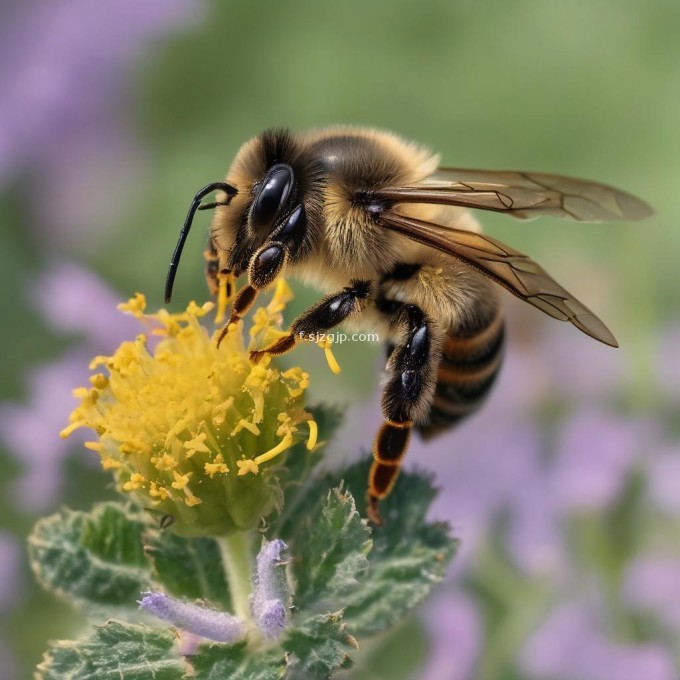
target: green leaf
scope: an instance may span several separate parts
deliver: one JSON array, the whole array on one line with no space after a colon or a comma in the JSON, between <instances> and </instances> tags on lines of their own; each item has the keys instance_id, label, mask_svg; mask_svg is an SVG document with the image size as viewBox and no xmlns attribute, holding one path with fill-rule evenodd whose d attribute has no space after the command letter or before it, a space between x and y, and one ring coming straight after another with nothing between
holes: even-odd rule
<instances>
[{"instance_id":1,"label":"green leaf","mask_svg":"<svg viewBox=\"0 0 680 680\"><path fill-rule=\"evenodd\" d=\"M349 649L358 649L358 644L355 638L347 633L345 625L342 621L342 615L339 613L319 615L309 618L301 625L287 630L283 645L287 652L295 656L290 658L293 669L293 678L323 679L330 677L334 670L350 668L353 664L348 652Z\"/></svg>"},{"instance_id":2,"label":"green leaf","mask_svg":"<svg viewBox=\"0 0 680 680\"><path fill-rule=\"evenodd\" d=\"M371 549L370 529L358 513L352 495L340 487L330 491L320 513L306 517L301 527L306 540L296 542L295 559L295 573L297 584L295 595L295 605L301 609L322 607L329 599L336 598L330 606L338 606L337 595L357 586L357 580L368 568L367 555Z\"/></svg>"},{"instance_id":3,"label":"green leaf","mask_svg":"<svg viewBox=\"0 0 680 680\"><path fill-rule=\"evenodd\" d=\"M89 513L66 510L41 520L35 526L28 539L30 562L38 580L45 588L85 608L91 616L100 617L135 615L139 593L149 588L150 578L148 564L143 551L142 534L146 527L141 515L130 506L120 503L101 503Z\"/></svg>"},{"instance_id":4,"label":"green leaf","mask_svg":"<svg viewBox=\"0 0 680 680\"><path fill-rule=\"evenodd\" d=\"M279 647L254 654L246 650L246 642L229 646L219 644L203 645L198 648L198 653L188 658L196 674L195 678L202 680L279 680L285 676L287 663L285 655Z\"/></svg>"},{"instance_id":5,"label":"green leaf","mask_svg":"<svg viewBox=\"0 0 680 680\"><path fill-rule=\"evenodd\" d=\"M59 641L52 643L42 662L38 667L36 677L40 680L108 680L179 680L184 677L186 666L177 651L176 639L170 630L155 630L142 625L131 625L110 620L106 625L99 627L87 639L76 641Z\"/></svg>"},{"instance_id":6,"label":"green leaf","mask_svg":"<svg viewBox=\"0 0 680 680\"><path fill-rule=\"evenodd\" d=\"M316 406L308 409L312 414L318 428L318 448L312 452L308 451L304 443L299 443L290 450L287 454L284 466L279 469L278 474L284 495L283 506L278 517L270 516L271 528L270 535L277 538L280 533L280 527L287 522L289 517L295 513L298 505L304 501L303 491L305 482L309 480L310 474L313 469L323 458L323 445L332 438L335 432L342 422L343 416L343 411L337 407L329 406Z\"/></svg>"},{"instance_id":7,"label":"green leaf","mask_svg":"<svg viewBox=\"0 0 680 680\"><path fill-rule=\"evenodd\" d=\"M426 517L429 507L437 492L428 476L421 473L406 473L402 472L390 496L380 506L385 525L373 529L373 549L369 556L369 574L349 594L343 605L345 609L345 619L357 635L372 634L386 629L400 621L429 594L435 584L441 581L456 551L457 541L451 537L448 525L440 522L427 523ZM359 512L365 512L364 500L366 483L370 462L362 462L352 467L343 474L348 486L359 499Z\"/></svg>"},{"instance_id":8,"label":"green leaf","mask_svg":"<svg viewBox=\"0 0 680 680\"><path fill-rule=\"evenodd\" d=\"M144 535L145 543L145 551L151 563L151 569L154 579L162 583L166 592L175 596L191 600L203 599L222 611L232 611L232 605L221 556L217 542L211 538L182 538L170 532L164 532L157 529L151 529Z\"/></svg>"},{"instance_id":9,"label":"green leaf","mask_svg":"<svg viewBox=\"0 0 680 680\"><path fill-rule=\"evenodd\" d=\"M373 548L368 555L368 569L364 574L358 575L358 583L345 587L340 578L328 582L331 587L338 586L333 598L334 608L343 608L345 621L358 636L377 633L390 627L405 618L408 612L425 598L434 585L442 579L455 551L456 541L451 538L448 526L441 523L427 523L426 513L436 493L429 478L422 474L402 472L392 493L381 505L380 510L385 521L384 526L372 528ZM343 472L332 473L308 486L302 502L281 528L280 536L289 543L294 556L307 554L310 535L315 535L315 525L324 521L325 489L338 484L344 479L346 487L357 499L357 511L365 515L364 499L370 460L353 465ZM305 606L311 606L311 597L306 596L306 569L315 569L313 565L303 565L295 562L294 573L301 587ZM361 553L359 542L353 548ZM347 550L352 546L344 544Z\"/></svg>"}]
</instances>

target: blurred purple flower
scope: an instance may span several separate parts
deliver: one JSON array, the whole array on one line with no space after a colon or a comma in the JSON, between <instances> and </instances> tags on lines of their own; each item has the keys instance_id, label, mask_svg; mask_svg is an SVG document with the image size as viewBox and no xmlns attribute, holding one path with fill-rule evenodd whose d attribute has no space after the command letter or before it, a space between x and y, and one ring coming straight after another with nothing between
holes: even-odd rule
<instances>
[{"instance_id":1,"label":"blurred purple flower","mask_svg":"<svg viewBox=\"0 0 680 680\"><path fill-rule=\"evenodd\" d=\"M629 418L624 418L600 408L590 406L579 409L562 427L555 452L555 462L552 472L551 495L557 507L564 513L586 511L603 510L612 504L621 492L632 465L641 458L654 443L654 430L649 423Z\"/></svg>"},{"instance_id":2,"label":"blurred purple flower","mask_svg":"<svg viewBox=\"0 0 680 680\"><path fill-rule=\"evenodd\" d=\"M88 0L27 0L4 8L0 25L0 90L3 94L3 106L0 110L0 184L10 176L29 171L35 173L40 187L37 211L42 213L47 224L68 229L89 227L98 207L117 205L112 189L124 184L137 153L127 128L126 113L130 102L125 83L130 67L155 37L202 14L202 5L196 0L122 0L104 5ZM101 180L101 190L92 192L93 180Z\"/></svg>"},{"instance_id":3,"label":"blurred purple flower","mask_svg":"<svg viewBox=\"0 0 680 680\"><path fill-rule=\"evenodd\" d=\"M17 680L19 676L18 676L16 659L13 651L4 640L0 639L0 677L4 680Z\"/></svg>"},{"instance_id":4,"label":"blurred purple flower","mask_svg":"<svg viewBox=\"0 0 680 680\"><path fill-rule=\"evenodd\" d=\"M471 598L462 592L440 589L427 604L424 614L426 627L429 633L430 645L427 663L420 673L423 680L468 680L474 677L474 666L482 650L483 642L483 634L481 618Z\"/></svg>"},{"instance_id":5,"label":"blurred purple flower","mask_svg":"<svg viewBox=\"0 0 680 680\"><path fill-rule=\"evenodd\" d=\"M597 399L614 396L625 382L627 367L625 351L613 349L590 339L566 325L547 322L542 328L543 332L537 342L538 360L542 365L553 396L572 400Z\"/></svg>"},{"instance_id":6,"label":"blurred purple flower","mask_svg":"<svg viewBox=\"0 0 680 680\"><path fill-rule=\"evenodd\" d=\"M592 608L578 603L570 603L561 606L550 614L548 618L530 638L520 655L520 668L531 678L549 678L557 680L639 680L677 680L672 655L660 645L650 643L625 645L615 643L607 639L601 630L601 623Z\"/></svg>"},{"instance_id":7,"label":"blurred purple flower","mask_svg":"<svg viewBox=\"0 0 680 680\"><path fill-rule=\"evenodd\" d=\"M647 467L647 477L651 499L658 508L669 515L680 516L680 495L678 487L678 480L680 480L680 441L673 444L666 444L659 447L651 455Z\"/></svg>"},{"instance_id":8,"label":"blurred purple flower","mask_svg":"<svg viewBox=\"0 0 680 680\"><path fill-rule=\"evenodd\" d=\"M677 401L680 401L680 322L676 322L675 324L668 327L660 335L660 339L659 346L653 355L656 359L656 378L658 382L665 391Z\"/></svg>"},{"instance_id":9,"label":"blurred purple flower","mask_svg":"<svg viewBox=\"0 0 680 680\"><path fill-rule=\"evenodd\" d=\"M494 422L492 410L485 414L480 414L456 432L445 435L435 444L414 443L409 454L411 458L435 471L435 477L442 490L433 503L430 515L450 522L456 535L461 541L460 549L452 566L455 574L467 568L477 549L486 541L499 513L514 504L516 498L524 493L524 481L535 474L540 448L537 430L523 423Z\"/></svg>"},{"instance_id":10,"label":"blurred purple flower","mask_svg":"<svg viewBox=\"0 0 680 680\"><path fill-rule=\"evenodd\" d=\"M6 531L0 531L0 612L5 613L11 610L21 599L23 594L22 551L16 538Z\"/></svg>"},{"instance_id":11,"label":"blurred purple flower","mask_svg":"<svg viewBox=\"0 0 680 680\"><path fill-rule=\"evenodd\" d=\"M624 579L623 592L624 600L632 607L655 615L667 625L671 626L676 632L680 632L680 559L641 556L635 559L627 568Z\"/></svg>"},{"instance_id":12,"label":"blurred purple flower","mask_svg":"<svg viewBox=\"0 0 680 680\"><path fill-rule=\"evenodd\" d=\"M74 388L87 383L89 376L88 363L94 355L110 353L124 339L137 335L138 326L134 319L117 311L116 304L121 299L90 271L71 263L61 263L49 268L31 293L33 301L57 332L79 334L83 339L78 347L69 350L57 361L33 369L28 376L28 397L26 405L8 402L0 403L0 437L23 466L23 476L13 485L12 492L18 506L29 512L44 510L55 504L62 484L62 469L65 457L73 450L74 442L61 439L59 434L76 402L69 396Z\"/></svg>"},{"instance_id":13,"label":"blurred purple flower","mask_svg":"<svg viewBox=\"0 0 680 680\"><path fill-rule=\"evenodd\" d=\"M93 272L76 263L66 261L52 264L29 290L30 299L55 332L67 335L78 334L99 354L112 352L121 342L135 336L139 329L139 324L132 318L117 311L116 306L122 301L122 297Z\"/></svg>"}]
</instances>

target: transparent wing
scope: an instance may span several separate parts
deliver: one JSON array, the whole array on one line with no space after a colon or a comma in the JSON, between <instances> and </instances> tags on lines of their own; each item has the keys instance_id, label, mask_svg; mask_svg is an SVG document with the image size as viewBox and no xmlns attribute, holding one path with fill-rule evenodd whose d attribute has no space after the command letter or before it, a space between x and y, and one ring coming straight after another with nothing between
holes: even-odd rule
<instances>
[{"instance_id":1,"label":"transparent wing","mask_svg":"<svg viewBox=\"0 0 680 680\"><path fill-rule=\"evenodd\" d=\"M616 339L603 322L585 306L549 276L543 268L527 256L486 235L468 231L447 227L387 211L379 217L380 226L456 257L506 288L510 292L554 318L569 322L588 335L610 346L618 347Z\"/></svg>"},{"instance_id":2,"label":"transparent wing","mask_svg":"<svg viewBox=\"0 0 680 680\"><path fill-rule=\"evenodd\" d=\"M643 201L621 190L596 182L550 174L466 169L441 168L416 185L384 188L370 194L376 199L392 203L428 203L453 205L507 213L515 218L528 219L545 215L571 220L590 222L643 219L653 214L651 207Z\"/></svg>"}]
</instances>

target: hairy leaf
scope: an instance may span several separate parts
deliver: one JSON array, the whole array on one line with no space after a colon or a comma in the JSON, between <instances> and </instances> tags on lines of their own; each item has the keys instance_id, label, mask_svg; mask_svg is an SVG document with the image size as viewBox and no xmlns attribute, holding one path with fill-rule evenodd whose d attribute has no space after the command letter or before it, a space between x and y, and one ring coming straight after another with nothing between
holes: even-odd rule
<instances>
[{"instance_id":1,"label":"hairy leaf","mask_svg":"<svg viewBox=\"0 0 680 680\"><path fill-rule=\"evenodd\" d=\"M319 607L357 585L357 579L363 575L368 566L367 555L371 549L370 529L358 513L352 495L340 487L330 491L318 514L306 517L301 529L304 533L306 540L297 542L294 554L297 583L295 602L300 609ZM331 607L341 604L336 600L329 603Z\"/></svg>"},{"instance_id":2,"label":"hairy leaf","mask_svg":"<svg viewBox=\"0 0 680 680\"><path fill-rule=\"evenodd\" d=\"M199 599L205 600L217 608L229 612L232 605L219 547L213 538L183 538L171 533L153 529L145 533L145 551L151 562L151 570L155 579L163 584L166 593L192 600Z\"/></svg>"},{"instance_id":3,"label":"hairy leaf","mask_svg":"<svg viewBox=\"0 0 680 680\"><path fill-rule=\"evenodd\" d=\"M284 643L284 649L291 654L292 678L326 679L336 670L351 668L352 662L347 650L359 648L356 639L346 631L345 625L342 621L342 616L340 612L333 614L318 615L307 619L301 626L288 629Z\"/></svg>"},{"instance_id":4,"label":"hairy leaf","mask_svg":"<svg viewBox=\"0 0 680 680\"><path fill-rule=\"evenodd\" d=\"M355 570L357 583L340 576L321 579L327 586L318 590L309 581L308 574L327 566L329 557L324 555L321 565L310 562L311 555L320 560L322 551L309 552L308 544L310 538L329 530L326 488L344 483L347 490L334 493L357 498L357 511L365 514L364 497L370 461L364 461L341 472L331 473L307 487L296 511L281 528L281 537L290 543L292 555L305 557L294 562L294 573L299 585L300 606L314 608L312 593L331 599L335 608L343 608L345 620L353 632L359 636L383 631L404 618L408 612L425 598L435 584L441 580L455 551L456 541L450 537L446 524L426 522L426 513L436 492L427 476L415 473L402 473L392 493L381 505L380 510L385 521L384 526L372 528L373 548L367 555L368 568ZM356 524L351 532L356 542L342 541L333 546L338 552L333 554L333 564L344 564L339 554L344 550L346 559L361 552L368 533L361 539Z\"/></svg>"},{"instance_id":5,"label":"hairy leaf","mask_svg":"<svg viewBox=\"0 0 680 680\"><path fill-rule=\"evenodd\" d=\"M40 583L47 589L83 607L94 617L123 616L136 612L139 593L149 588L150 574L142 543L142 533L145 528L143 519L136 510L122 503L101 503L89 513L66 510L41 520L35 525L28 542L31 565Z\"/></svg>"},{"instance_id":6,"label":"hairy leaf","mask_svg":"<svg viewBox=\"0 0 680 680\"><path fill-rule=\"evenodd\" d=\"M179 680L184 677L186 665L176 650L176 640L171 631L152 629L142 625L125 624L110 620L106 625L99 627L86 639L75 641L60 641L52 643L42 662L37 669L36 677L40 680Z\"/></svg>"},{"instance_id":7,"label":"hairy leaf","mask_svg":"<svg viewBox=\"0 0 680 680\"><path fill-rule=\"evenodd\" d=\"M279 680L285 676L286 670L286 658L280 648L271 649L253 654L246 651L246 642L230 646L215 644L200 646L196 655L191 656L189 660L197 678L201 680L222 680L227 678L231 680Z\"/></svg>"}]
</instances>

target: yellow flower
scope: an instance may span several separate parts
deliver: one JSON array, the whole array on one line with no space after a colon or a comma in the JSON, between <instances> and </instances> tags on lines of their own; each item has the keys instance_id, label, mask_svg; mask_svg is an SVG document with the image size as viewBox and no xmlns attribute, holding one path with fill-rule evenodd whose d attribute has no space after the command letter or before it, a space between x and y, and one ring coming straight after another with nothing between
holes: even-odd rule
<instances>
[{"instance_id":1,"label":"yellow flower","mask_svg":"<svg viewBox=\"0 0 680 680\"><path fill-rule=\"evenodd\" d=\"M145 298L139 294L118 308L138 318L147 331L132 341L123 343L110 357L96 357L90 368L99 370L90 379L90 388L80 388L73 393L81 400L61 436L67 436L78 427L89 427L98 437L85 445L99 454L104 468L114 472L120 490L133 495L142 505L160 516L173 516L172 530L183 535L218 535L254 526L280 502L281 496L275 473L290 447L305 440L310 450L315 446L317 427L303 407L303 396L309 384L309 375L297 367L281 373L266 356L258 365L250 364L240 326L226 335L218 349L216 341L217 331L211 333L199 320L212 310L212 303L199 306L192 302L184 313L170 314L165 309L155 314L147 314ZM280 332L281 311L291 296L286 283L280 283L269 305L256 311L251 342L265 347Z\"/></svg>"}]
</instances>

